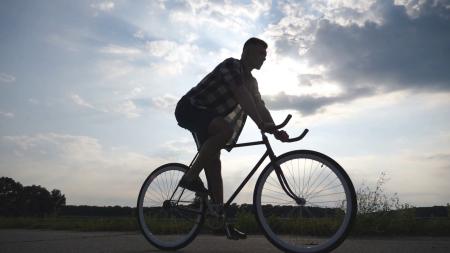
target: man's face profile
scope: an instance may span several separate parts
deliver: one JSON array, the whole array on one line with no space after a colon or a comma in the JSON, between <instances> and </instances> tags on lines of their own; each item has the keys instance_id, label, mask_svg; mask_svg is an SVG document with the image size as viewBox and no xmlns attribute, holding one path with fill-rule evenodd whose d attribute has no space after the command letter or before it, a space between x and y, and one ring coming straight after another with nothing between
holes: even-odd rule
<instances>
[{"instance_id":1,"label":"man's face profile","mask_svg":"<svg viewBox=\"0 0 450 253\"><path fill-rule=\"evenodd\" d=\"M262 46L256 45L252 45L248 50L248 56L252 64L252 67L259 70L263 64L265 60L267 55L266 48Z\"/></svg>"}]
</instances>

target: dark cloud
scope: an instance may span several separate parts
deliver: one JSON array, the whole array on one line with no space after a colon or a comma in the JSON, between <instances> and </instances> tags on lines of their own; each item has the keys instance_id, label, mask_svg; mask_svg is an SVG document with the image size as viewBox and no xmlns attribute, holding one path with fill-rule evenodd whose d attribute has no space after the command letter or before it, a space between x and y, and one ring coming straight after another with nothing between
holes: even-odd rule
<instances>
[{"instance_id":1,"label":"dark cloud","mask_svg":"<svg viewBox=\"0 0 450 253\"><path fill-rule=\"evenodd\" d=\"M368 21L362 26L353 25L346 27L324 20L320 24L316 34L316 41L306 55L311 63L324 65L328 68L327 77L338 81L345 87L350 88L361 83L367 83L373 85L381 85L387 90L410 89L410 88L432 90L450 90L450 10L442 3L431 4L430 1L423 5L417 17L409 17L404 6L395 5L390 1L378 1L371 7L382 16L384 22L380 25Z\"/></svg>"},{"instance_id":2,"label":"dark cloud","mask_svg":"<svg viewBox=\"0 0 450 253\"><path fill-rule=\"evenodd\" d=\"M304 116L311 115L319 112L325 107L332 104L341 103L356 99L357 98L369 96L373 95L377 91L369 87L359 87L345 92L337 96L331 97L317 97L306 95L300 96L294 95L290 95L283 92L278 94L274 96L266 96L263 98L266 104L268 104L269 108L275 110L294 109L300 112Z\"/></svg>"},{"instance_id":3,"label":"dark cloud","mask_svg":"<svg viewBox=\"0 0 450 253\"><path fill-rule=\"evenodd\" d=\"M315 33L315 38L308 51L304 56L310 64L325 66L325 71L320 79L336 81L340 84L343 91L342 95L335 97L322 97L292 96L285 94L265 98L276 109L296 109L305 114L315 113L321 108L328 105L341 102L347 102L357 98L384 92L403 90L446 92L450 91L450 1L426 1L413 16L408 15L406 7L402 5L395 5L393 1L379 0L372 5L370 11L377 14L383 22L379 24L372 22L366 22L362 25L354 25L344 26L325 19L317 21L317 29ZM293 55L298 51L298 47L295 43L279 40L276 44L278 52ZM300 85L311 85L311 80L320 77L304 75L299 77Z\"/></svg>"}]
</instances>

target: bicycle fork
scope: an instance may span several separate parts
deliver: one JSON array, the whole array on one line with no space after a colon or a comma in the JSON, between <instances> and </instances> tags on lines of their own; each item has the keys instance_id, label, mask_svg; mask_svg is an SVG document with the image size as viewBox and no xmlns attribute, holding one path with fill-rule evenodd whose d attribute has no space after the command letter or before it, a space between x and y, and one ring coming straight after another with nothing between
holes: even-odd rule
<instances>
[{"instance_id":1,"label":"bicycle fork","mask_svg":"<svg viewBox=\"0 0 450 253\"><path fill-rule=\"evenodd\" d=\"M291 198L299 205L303 206L306 204L306 200L304 198L297 196L296 195L292 190L287 181L281 168L277 162L276 161L277 157L275 155L267 138L264 133L263 136L263 141L266 146L267 150L267 154L269 155L272 165L273 166L275 167L275 171L280 184L285 193Z\"/></svg>"}]
</instances>

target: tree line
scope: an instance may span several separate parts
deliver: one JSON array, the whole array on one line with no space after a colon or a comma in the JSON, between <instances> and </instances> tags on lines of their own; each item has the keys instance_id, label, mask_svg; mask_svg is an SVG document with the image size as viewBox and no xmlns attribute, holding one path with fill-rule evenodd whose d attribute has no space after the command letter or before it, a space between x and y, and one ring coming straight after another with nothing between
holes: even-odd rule
<instances>
[{"instance_id":1,"label":"tree line","mask_svg":"<svg viewBox=\"0 0 450 253\"><path fill-rule=\"evenodd\" d=\"M39 185L25 186L7 177L0 177L0 216L39 216L41 217L50 215L67 216L115 217L116 216L136 216L136 207L106 206L92 206L82 205L78 206L70 205L66 205L66 199L59 189L54 189L50 192L45 188ZM381 204L378 203L380 199L386 200L388 197L380 198L385 193L379 192L382 187L377 187L375 192L365 189L358 191L358 202L360 210L360 214L368 213L376 214L379 213L394 213L398 209L414 209L415 216L419 218L434 217L448 217L450 206L419 207L412 208L408 206L401 208L385 201ZM235 217L240 213L249 213L253 212L253 206L250 204L244 204L238 205L234 202L227 210L228 217ZM287 206L276 206L266 205L262 207L270 213L277 213L281 214L286 213ZM323 215L337 210L331 209L317 209L314 213ZM377 208L371 208L370 213L368 208L362 208L364 205L369 207L374 206ZM377 195L377 202L370 199ZM378 208L379 206L385 207L386 205L390 208ZM396 200L395 205L400 201Z\"/></svg>"},{"instance_id":2,"label":"tree line","mask_svg":"<svg viewBox=\"0 0 450 253\"><path fill-rule=\"evenodd\" d=\"M62 194L60 190L54 189L50 192L45 188L39 185L23 186L21 183L17 182L11 178L5 177L0 177L0 216L45 216L57 214L66 203L66 199L64 194Z\"/></svg>"}]
</instances>

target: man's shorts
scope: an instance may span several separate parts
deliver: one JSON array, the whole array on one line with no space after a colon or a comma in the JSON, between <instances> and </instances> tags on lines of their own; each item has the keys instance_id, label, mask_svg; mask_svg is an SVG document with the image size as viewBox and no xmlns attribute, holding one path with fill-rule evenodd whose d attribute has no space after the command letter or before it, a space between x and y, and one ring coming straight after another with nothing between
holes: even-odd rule
<instances>
[{"instance_id":1,"label":"man's shorts","mask_svg":"<svg viewBox=\"0 0 450 253\"><path fill-rule=\"evenodd\" d=\"M208 127L213 119L220 116L218 114L194 107L188 98L184 96L177 104L175 111L175 115L178 125L192 132L198 148L207 140L209 136L208 131Z\"/></svg>"}]
</instances>

